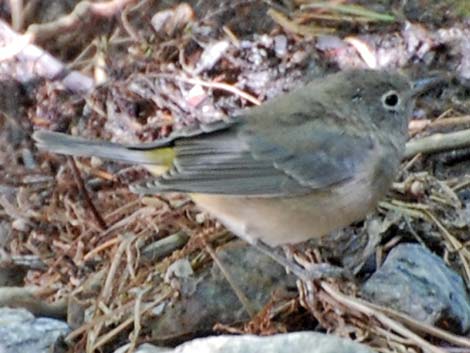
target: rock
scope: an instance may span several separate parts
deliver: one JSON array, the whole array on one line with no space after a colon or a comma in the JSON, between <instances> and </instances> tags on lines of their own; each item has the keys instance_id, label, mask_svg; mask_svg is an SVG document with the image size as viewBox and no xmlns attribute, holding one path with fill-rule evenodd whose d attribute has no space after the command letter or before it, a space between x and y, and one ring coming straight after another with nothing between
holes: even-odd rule
<instances>
[{"instance_id":1,"label":"rock","mask_svg":"<svg viewBox=\"0 0 470 353\"><path fill-rule=\"evenodd\" d=\"M172 279L172 287L181 288L179 299L164 308L163 313L152 319L145 325L152 328L152 339L159 343L178 343L185 339L192 338L198 335L210 333L214 324L220 323L229 325L246 321L250 318L230 285L215 263L212 268L189 278L178 279ZM230 273L231 279L247 299L252 309L255 313L268 303L274 292L287 292L289 288L295 287L295 277L286 275L285 269L276 263L269 257L240 241L228 244L217 251L217 255L228 273ZM175 281L177 280L182 281L180 286Z\"/></svg>"},{"instance_id":2,"label":"rock","mask_svg":"<svg viewBox=\"0 0 470 353\"><path fill-rule=\"evenodd\" d=\"M69 329L66 323L61 321L47 318L35 318L29 311L21 309L0 308L0 352L5 353L31 352L40 353L47 353L52 352L52 348L56 343L59 337L67 334Z\"/></svg>"},{"instance_id":3,"label":"rock","mask_svg":"<svg viewBox=\"0 0 470 353\"><path fill-rule=\"evenodd\" d=\"M195 14L192 8L189 4L185 3L181 3L172 9L166 9L158 12L151 18L151 23L155 31L160 34L163 34L170 37L174 36L176 32L182 31L189 23L194 21Z\"/></svg>"},{"instance_id":4,"label":"rock","mask_svg":"<svg viewBox=\"0 0 470 353\"><path fill-rule=\"evenodd\" d=\"M224 55L230 47L230 42L223 40L207 45L207 46L202 53L199 61L196 66L195 70L195 74L198 75L204 71L210 71L215 65Z\"/></svg>"},{"instance_id":5,"label":"rock","mask_svg":"<svg viewBox=\"0 0 470 353\"><path fill-rule=\"evenodd\" d=\"M26 274L27 270L25 267L19 266L13 263L5 264L0 262L0 287L20 286L24 284L24 278Z\"/></svg>"},{"instance_id":6,"label":"rock","mask_svg":"<svg viewBox=\"0 0 470 353\"><path fill-rule=\"evenodd\" d=\"M134 353L195 353L199 352L212 353L255 353L259 352L282 353L300 353L304 352L313 353L374 353L374 351L366 346L337 336L305 331L306 332L300 332L261 337L252 335L233 336L227 335L197 339L185 343L173 349L158 347L147 344L140 346ZM127 347L121 347L114 353L122 353L126 352Z\"/></svg>"},{"instance_id":7,"label":"rock","mask_svg":"<svg viewBox=\"0 0 470 353\"><path fill-rule=\"evenodd\" d=\"M461 28L454 26L447 29L443 28L437 31L437 37L441 45L445 45L449 47L449 51L451 58L454 57L458 63L455 69L457 71L458 77L467 88L470 84L470 79L470 30L468 26Z\"/></svg>"},{"instance_id":8,"label":"rock","mask_svg":"<svg viewBox=\"0 0 470 353\"><path fill-rule=\"evenodd\" d=\"M373 302L399 311L408 314L417 320L448 329L454 332L465 333L470 329L470 300L461 277L452 270L448 268L441 258L433 254L425 248L417 244L403 244L394 248L389 254L381 268L362 286L362 293L364 297Z\"/></svg>"},{"instance_id":9,"label":"rock","mask_svg":"<svg viewBox=\"0 0 470 353\"><path fill-rule=\"evenodd\" d=\"M278 35L274 37L274 50L277 57L282 58L287 54L288 44L288 40L286 36L284 35Z\"/></svg>"}]
</instances>

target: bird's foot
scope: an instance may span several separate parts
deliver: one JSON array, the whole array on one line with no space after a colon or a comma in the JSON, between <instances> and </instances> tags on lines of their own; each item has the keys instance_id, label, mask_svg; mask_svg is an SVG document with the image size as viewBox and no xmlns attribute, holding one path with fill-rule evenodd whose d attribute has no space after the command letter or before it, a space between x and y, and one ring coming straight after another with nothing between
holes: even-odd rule
<instances>
[{"instance_id":1,"label":"bird's foot","mask_svg":"<svg viewBox=\"0 0 470 353\"><path fill-rule=\"evenodd\" d=\"M274 248L259 240L250 240L249 243L263 253L269 256L275 261L286 268L287 270L295 275L303 281L309 281L327 278L336 278L340 277L347 278L351 278L352 276L346 269L326 263L318 263L304 262L303 266L297 262L292 257L288 257L278 249Z\"/></svg>"}]
</instances>

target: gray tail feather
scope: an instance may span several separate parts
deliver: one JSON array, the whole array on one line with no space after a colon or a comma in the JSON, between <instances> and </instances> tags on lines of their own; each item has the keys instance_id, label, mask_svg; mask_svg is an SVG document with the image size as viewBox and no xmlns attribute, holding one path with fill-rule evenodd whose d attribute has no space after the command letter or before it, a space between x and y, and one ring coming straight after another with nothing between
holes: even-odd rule
<instances>
[{"instance_id":1,"label":"gray tail feather","mask_svg":"<svg viewBox=\"0 0 470 353\"><path fill-rule=\"evenodd\" d=\"M134 150L122 145L105 141L94 141L61 133L42 130L34 132L32 137L36 142L38 148L47 150L55 153L76 156L94 156L107 159L116 160L138 164L153 164L148 155L143 150Z\"/></svg>"}]
</instances>

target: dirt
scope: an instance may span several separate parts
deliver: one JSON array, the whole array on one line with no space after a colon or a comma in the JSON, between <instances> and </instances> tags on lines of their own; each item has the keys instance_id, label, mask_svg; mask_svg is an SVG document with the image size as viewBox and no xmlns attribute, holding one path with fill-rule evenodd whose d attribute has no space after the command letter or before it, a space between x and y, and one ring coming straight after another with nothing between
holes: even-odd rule
<instances>
[{"instance_id":1,"label":"dirt","mask_svg":"<svg viewBox=\"0 0 470 353\"><path fill-rule=\"evenodd\" d=\"M25 278L27 284L49 286L48 300L53 301L75 291L92 315L104 315L93 311L96 292L83 290L84 284L115 261L116 248L123 242L123 234L133 234L136 248L182 230L193 235L211 233L216 224L193 207L186 197L179 195L141 199L127 190L127 184L147 176L143 169L90 159L75 160L86 188L78 186L69 160L36 149L30 138L32 130L41 128L127 143L149 141L162 137L183 126L210 121L241 113L256 102L270 99L312 79L341 69L374 65L379 69L401 69L415 79L446 73L451 79L419 98L412 120L423 121L470 115L470 11L467 0L413 0L404 2L392 0L354 2L367 9L395 16L393 21L365 19L326 10L308 10L298 7L303 1L272 1L273 8L285 16L292 26L289 30L268 14L269 1L188 1L193 14L175 20L176 1L137 1L131 4L142 8L105 17L89 13L72 26L58 29L46 38L38 35L37 46L65 64L59 75L50 78L33 62L14 58L0 63L0 244L7 253L16 256L35 255L48 270L32 268ZM405 160L397 184L418 180L421 192L407 187L390 192L387 202L399 201L428 206L464 246L468 243L470 196L468 180L470 148L417 157L413 164ZM375 270L378 250L386 252L392 242L422 240L465 278L463 261L449 245L436 223L381 208L371 218L341 232L349 240L336 249L326 245L315 254L357 269L365 276ZM130 265L123 259L120 268L125 273L112 284L113 297L105 302L110 308L116 309L130 302L127 293L147 283L148 279L165 270L174 258L189 256L198 267L210 262L202 244L196 235L185 247L152 267L137 263L131 274L126 272ZM31 1L35 10L26 7L20 32L32 24L49 23L71 12L78 1ZM105 77L104 83L83 94L64 84L63 76L74 71L86 77ZM286 327L294 327L292 317L301 317L310 328L322 319L306 314L298 301L295 309L285 317ZM167 9L171 24L156 32L150 21L154 14ZM466 123L412 133L417 138L439 132L446 133L469 128ZM83 194L89 192L98 213L105 221L108 230L101 229ZM454 191L460 203L443 204L438 201L449 197L448 188L464 185ZM304 28L315 24L329 31L313 36L305 35ZM0 18L10 24L10 9L5 1L0 6ZM215 47L214 60L203 61L204 53ZM233 89L219 89L213 83L223 83ZM157 295L159 288L156 284L147 296ZM87 337L83 334L75 339L81 346ZM376 239L363 235L372 229ZM215 243L229 240L216 237ZM129 249L128 257L138 256Z\"/></svg>"}]
</instances>

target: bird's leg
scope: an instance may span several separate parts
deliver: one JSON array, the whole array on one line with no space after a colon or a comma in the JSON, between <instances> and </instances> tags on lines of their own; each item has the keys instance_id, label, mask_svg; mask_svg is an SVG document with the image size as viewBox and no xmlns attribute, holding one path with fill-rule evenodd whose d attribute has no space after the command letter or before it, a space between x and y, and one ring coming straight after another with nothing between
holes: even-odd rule
<instances>
[{"instance_id":1,"label":"bird's leg","mask_svg":"<svg viewBox=\"0 0 470 353\"><path fill-rule=\"evenodd\" d=\"M308 268L303 267L297 263L293 258L289 258L284 254L280 253L279 250L270 246L258 239L253 239L249 238L248 243L270 257L275 261L286 268L300 279L303 281L311 281L317 279L332 277L348 277L345 269L325 263L313 264L308 264Z\"/></svg>"}]
</instances>

